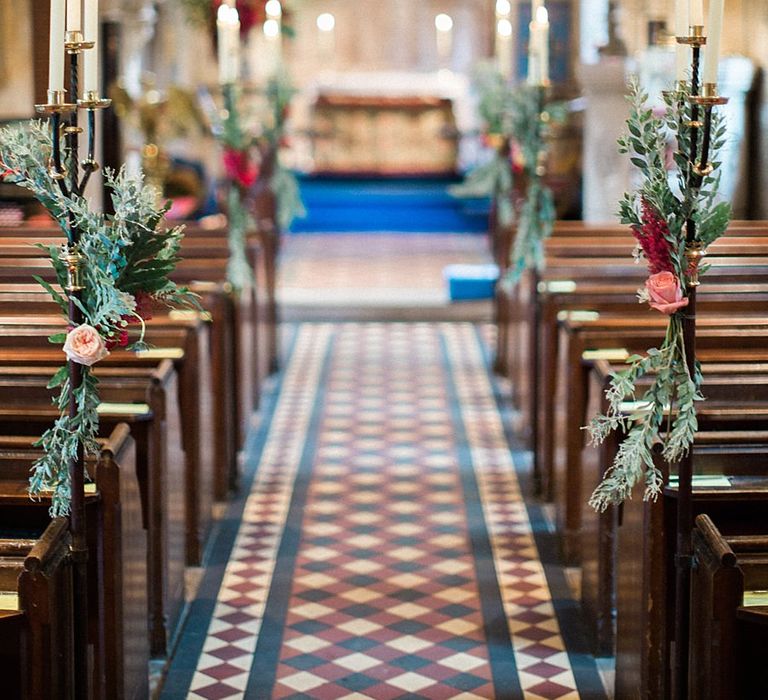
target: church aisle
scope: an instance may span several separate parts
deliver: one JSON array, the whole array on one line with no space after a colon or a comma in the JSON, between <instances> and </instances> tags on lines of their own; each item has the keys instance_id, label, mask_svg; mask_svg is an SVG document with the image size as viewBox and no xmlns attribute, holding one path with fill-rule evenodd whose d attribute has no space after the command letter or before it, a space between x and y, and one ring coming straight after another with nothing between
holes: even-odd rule
<instances>
[{"instance_id":1,"label":"church aisle","mask_svg":"<svg viewBox=\"0 0 768 700\"><path fill-rule=\"evenodd\" d=\"M593 660L571 647L579 634L561 573L541 563L537 541L544 527L537 509L525 506L489 375L481 335L472 324L304 324L296 329L275 401L251 447L250 494L232 505L215 540L212 558L179 644L164 689L163 698L373 698L602 698L602 689Z\"/></svg>"}]
</instances>

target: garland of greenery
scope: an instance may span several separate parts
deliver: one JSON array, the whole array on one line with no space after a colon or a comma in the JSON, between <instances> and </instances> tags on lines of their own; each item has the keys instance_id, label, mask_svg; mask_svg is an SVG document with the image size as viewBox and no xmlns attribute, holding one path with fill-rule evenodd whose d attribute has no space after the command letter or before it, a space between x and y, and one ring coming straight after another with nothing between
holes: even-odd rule
<instances>
[{"instance_id":1,"label":"garland of greenery","mask_svg":"<svg viewBox=\"0 0 768 700\"><path fill-rule=\"evenodd\" d=\"M47 386L60 389L54 402L61 412L53 427L47 430L38 443L45 452L33 465L30 486L31 496L52 492L51 515L58 516L68 514L71 494L67 463L77 457L80 445L90 456L97 453L99 395L97 378L92 373L90 365L103 358L111 348L129 346L128 326L133 323L141 325L140 339L130 347L137 350L144 346L144 321L151 318L151 302L158 301L171 306L197 306L196 296L168 279L177 263L183 233L180 226L167 231L161 226L167 207L156 207L157 193L140 179L130 179L122 169L118 174L105 169L105 184L110 191L115 214L107 215L92 211L86 199L77 195L67 196L50 175L51 137L48 125L38 121L0 128L0 165L5 170L4 179L30 190L58 223L71 245L73 239L70 226L76 226L81 235L77 250L83 259L84 288L80 301L74 299L85 319L84 324L50 338L51 343L62 344L70 359L80 335L81 351L89 356L78 360L83 366L83 384L72 390L65 365L56 372ZM67 280L66 266L60 259L60 247L51 246L49 252L59 285L63 288ZM67 320L69 300L64 294L41 278L36 278L56 302ZM76 417L69 417L68 408L72 393L79 409Z\"/></svg>"},{"instance_id":2,"label":"garland of greenery","mask_svg":"<svg viewBox=\"0 0 768 700\"><path fill-rule=\"evenodd\" d=\"M719 181L717 154L725 142L725 127L720 119L713 117L712 150L712 171L701 178L690 178L691 106L686 91L665 94L665 110L659 117L647 105L648 97L634 79L630 84L631 113L627 122L628 133L618 141L620 152L628 155L642 175L642 183L638 190L624 195L619 208L622 223L629 224L638 243L636 259L646 259L650 275L639 295L641 302L648 301L651 307L669 316L669 323L663 343L643 356L630 356L628 369L614 374L606 394L608 408L606 414L594 417L588 427L593 444L601 444L611 432L619 430L625 434L612 465L590 498L590 505L601 511L630 497L634 485L644 478L646 499L655 499L663 487L663 475L653 462L652 447L661 443L663 457L670 465L679 462L691 447L697 426L696 402L703 400L700 390L702 379L700 367L687 367L683 331L683 318L688 301L683 292L707 269L698 262L709 245L725 233L731 214L730 204L715 202ZM636 397L638 379L650 374L651 384L630 414L626 412L626 401ZM667 167L670 138L676 141L674 160L678 170L677 179L671 179ZM692 247L686 242L686 222L690 219L695 223L696 236Z\"/></svg>"}]
</instances>

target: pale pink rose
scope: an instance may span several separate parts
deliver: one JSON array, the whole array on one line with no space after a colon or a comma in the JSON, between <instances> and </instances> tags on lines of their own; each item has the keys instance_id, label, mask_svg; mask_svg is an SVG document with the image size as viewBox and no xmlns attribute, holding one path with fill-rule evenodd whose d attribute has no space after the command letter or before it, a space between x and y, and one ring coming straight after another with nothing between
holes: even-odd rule
<instances>
[{"instance_id":1,"label":"pale pink rose","mask_svg":"<svg viewBox=\"0 0 768 700\"><path fill-rule=\"evenodd\" d=\"M109 354L104 340L98 331L88 324L83 324L68 332L63 348L64 352L70 360L82 365L91 366L105 357Z\"/></svg>"},{"instance_id":2,"label":"pale pink rose","mask_svg":"<svg viewBox=\"0 0 768 700\"><path fill-rule=\"evenodd\" d=\"M677 277L672 273L668 271L663 271L652 275L646 280L645 287L649 297L649 303L651 307L665 314L670 315L679 309L687 306L689 302L688 298L684 297Z\"/></svg>"}]
</instances>

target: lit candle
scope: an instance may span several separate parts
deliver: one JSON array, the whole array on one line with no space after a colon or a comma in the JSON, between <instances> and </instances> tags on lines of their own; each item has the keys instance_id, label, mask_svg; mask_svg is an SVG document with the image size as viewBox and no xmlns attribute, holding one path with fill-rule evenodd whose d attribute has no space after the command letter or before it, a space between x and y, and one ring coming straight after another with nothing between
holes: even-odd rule
<instances>
[{"instance_id":1,"label":"lit candle","mask_svg":"<svg viewBox=\"0 0 768 700\"><path fill-rule=\"evenodd\" d=\"M99 50L98 35L98 0L85 0L84 33L84 37L85 41L94 42L94 48L84 51L83 62L84 82L83 89L86 94L90 92L95 93L99 93L98 78Z\"/></svg>"},{"instance_id":2,"label":"lit candle","mask_svg":"<svg viewBox=\"0 0 768 700\"><path fill-rule=\"evenodd\" d=\"M702 82L705 83L717 84L718 65L720 50L724 4L724 0L710 0L707 34L707 44L705 45L703 71L702 72L703 78Z\"/></svg>"},{"instance_id":3,"label":"lit candle","mask_svg":"<svg viewBox=\"0 0 768 700\"><path fill-rule=\"evenodd\" d=\"M78 32L82 31L82 13L81 0L68 0L66 8L66 31L69 32L77 31Z\"/></svg>"},{"instance_id":4,"label":"lit candle","mask_svg":"<svg viewBox=\"0 0 768 700\"><path fill-rule=\"evenodd\" d=\"M435 17L436 36L438 60L440 67L449 65L452 51L452 40L453 20L449 15L442 13Z\"/></svg>"},{"instance_id":5,"label":"lit candle","mask_svg":"<svg viewBox=\"0 0 768 700\"><path fill-rule=\"evenodd\" d=\"M549 80L549 31L548 10L542 5L537 8L536 21L540 28L539 33L539 67L540 71L539 78L539 84L546 84Z\"/></svg>"},{"instance_id":6,"label":"lit candle","mask_svg":"<svg viewBox=\"0 0 768 700\"><path fill-rule=\"evenodd\" d=\"M690 26L704 26L704 21L703 0L689 0Z\"/></svg>"},{"instance_id":7,"label":"lit candle","mask_svg":"<svg viewBox=\"0 0 768 700\"><path fill-rule=\"evenodd\" d=\"M51 0L50 7L49 63L49 76L48 91L64 91L65 15L65 0Z\"/></svg>"},{"instance_id":8,"label":"lit candle","mask_svg":"<svg viewBox=\"0 0 768 700\"><path fill-rule=\"evenodd\" d=\"M333 62L335 51L335 27L336 21L334 15L330 13L322 13L317 17L316 24L319 32L318 41L321 61Z\"/></svg>"},{"instance_id":9,"label":"lit candle","mask_svg":"<svg viewBox=\"0 0 768 700\"><path fill-rule=\"evenodd\" d=\"M263 32L267 43L269 47L269 55L270 69L276 71L282 59L282 29L281 25L282 11L282 7L279 0L268 0L265 5L265 11L267 18L263 26Z\"/></svg>"},{"instance_id":10,"label":"lit candle","mask_svg":"<svg viewBox=\"0 0 768 700\"><path fill-rule=\"evenodd\" d=\"M506 79L511 78L512 60L512 24L508 18L502 18L497 21L496 44L496 49L498 65L501 75Z\"/></svg>"},{"instance_id":11,"label":"lit candle","mask_svg":"<svg viewBox=\"0 0 768 700\"><path fill-rule=\"evenodd\" d=\"M238 11L233 7L224 4L219 7L217 15L218 49L219 73L220 84L235 83L239 76L239 56L240 46L239 37L240 25Z\"/></svg>"}]
</instances>

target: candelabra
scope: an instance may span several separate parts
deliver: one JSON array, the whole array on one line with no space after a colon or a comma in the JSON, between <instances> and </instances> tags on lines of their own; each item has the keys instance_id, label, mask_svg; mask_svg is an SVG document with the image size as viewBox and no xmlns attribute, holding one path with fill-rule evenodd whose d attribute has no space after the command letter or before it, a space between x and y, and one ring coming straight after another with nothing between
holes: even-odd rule
<instances>
[{"instance_id":1,"label":"candelabra","mask_svg":"<svg viewBox=\"0 0 768 700\"><path fill-rule=\"evenodd\" d=\"M65 90L49 90L46 103L36 105L36 110L50 118L52 152L49 164L49 175L56 183L65 197L83 196L91 175L100 168L95 158L96 110L109 106L111 101L100 97L97 92L88 91L75 102L67 102ZM79 445L76 458L70 460L68 466L71 494L70 516L71 548L74 600L74 645L76 697L88 698L88 630L87 569L88 553L86 535L84 483L85 465L83 446ZM67 275L65 289L69 302L69 320L71 327L83 324L82 297L84 289L83 271L84 259L79 248L81 234L74 213L68 212L67 242L62 245L59 259L64 265ZM70 95L78 95L78 66L81 53L94 47L94 41L85 41L81 32L67 32L64 48L70 59ZM70 390L69 414L73 419L79 413L74 389L81 387L83 379L83 366L71 359L68 363ZM85 133L78 119L80 109L87 113L87 157L78 163L81 134Z\"/></svg>"},{"instance_id":2,"label":"candelabra","mask_svg":"<svg viewBox=\"0 0 768 700\"><path fill-rule=\"evenodd\" d=\"M674 697L680 700L688 697L689 641L690 631L690 585L693 557L691 536L693 524L693 445L677 466L678 480L675 565L676 569L675 598ZM689 205L687 211L692 212L693 204L706 176L712 172L713 167L709 161L712 132L712 116L714 107L726 104L728 99L718 96L716 83L705 83L700 87L699 76L701 49L706 43L703 25L690 26L689 36L677 37L677 43L692 47L690 90L686 93L690 104L690 121L682 125L689 127L690 135L685 195ZM704 250L697 237L695 221L690 215L685 224L686 246L686 257L689 263L686 294L689 301L683 318L683 331L686 365L692 378L696 369L696 297L699 284L698 269ZM683 83L678 85L678 94L685 95L687 86Z\"/></svg>"}]
</instances>

